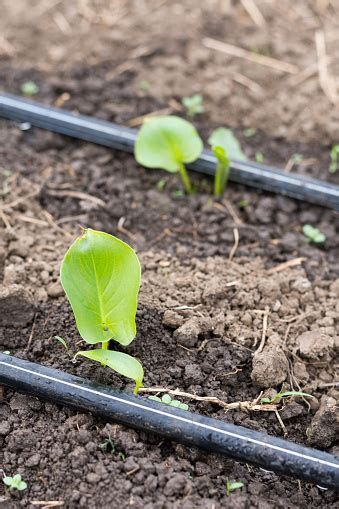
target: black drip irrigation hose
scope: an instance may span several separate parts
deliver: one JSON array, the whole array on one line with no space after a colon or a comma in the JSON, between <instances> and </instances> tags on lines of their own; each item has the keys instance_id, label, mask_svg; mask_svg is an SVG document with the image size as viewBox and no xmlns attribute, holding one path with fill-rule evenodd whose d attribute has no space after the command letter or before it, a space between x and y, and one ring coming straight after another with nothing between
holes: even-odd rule
<instances>
[{"instance_id":1,"label":"black drip irrigation hose","mask_svg":"<svg viewBox=\"0 0 339 509\"><path fill-rule=\"evenodd\" d=\"M132 153L138 131L120 126L109 122L82 115L76 115L65 110L48 106L9 94L0 94L0 117L21 122L27 122L31 125L76 138L119 150ZM230 180L239 183L271 192L278 193L301 200L339 210L339 186L323 181L285 172L279 169L251 162L236 161L232 159L231 164ZM215 171L216 159L211 151L204 150L199 158L189 166L190 170L209 175L214 175Z\"/></svg>"},{"instance_id":2,"label":"black drip irrigation hose","mask_svg":"<svg viewBox=\"0 0 339 509\"><path fill-rule=\"evenodd\" d=\"M171 407L135 396L116 391L108 387L95 384L86 380L60 371L4 354L0 354L0 384L20 392L45 399L58 404L68 405L82 411L89 411L98 416L151 433L188 445L194 446L244 462L253 464L279 474L294 476L305 481L309 481L326 488L339 489L339 459L327 453L315 450L258 432L210 418Z\"/></svg>"}]
</instances>

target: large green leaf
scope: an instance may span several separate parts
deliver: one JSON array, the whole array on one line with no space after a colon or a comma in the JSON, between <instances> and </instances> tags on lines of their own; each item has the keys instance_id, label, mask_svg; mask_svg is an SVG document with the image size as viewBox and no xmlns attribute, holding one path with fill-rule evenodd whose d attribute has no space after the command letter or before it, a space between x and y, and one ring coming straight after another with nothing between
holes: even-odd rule
<instances>
[{"instance_id":1,"label":"large green leaf","mask_svg":"<svg viewBox=\"0 0 339 509\"><path fill-rule=\"evenodd\" d=\"M234 160L243 161L247 160L246 156L242 150L239 142L231 130L221 127L214 130L208 140L209 144L213 147L222 147L229 158Z\"/></svg>"},{"instance_id":2,"label":"large green leaf","mask_svg":"<svg viewBox=\"0 0 339 509\"><path fill-rule=\"evenodd\" d=\"M86 342L93 344L113 339L124 345L128 345L134 338L136 334L135 318L137 306L137 300L140 283L140 265L136 254L130 246L111 235L90 229L86 229L83 233L72 245L64 257L61 268L61 282L73 309L79 333Z\"/></svg>"},{"instance_id":3,"label":"large green leaf","mask_svg":"<svg viewBox=\"0 0 339 509\"><path fill-rule=\"evenodd\" d=\"M92 360L94 360L109 367L124 376L133 379L136 385L134 392L136 393L141 386L142 388L142 384L144 373L143 368L140 362L135 358L127 354L115 351L96 349L95 350L83 351L78 352L76 356L80 355Z\"/></svg>"},{"instance_id":4,"label":"large green leaf","mask_svg":"<svg viewBox=\"0 0 339 509\"><path fill-rule=\"evenodd\" d=\"M179 117L173 116L163 116L147 121L140 129L135 145L135 159L142 165L151 168L160 168L174 173L179 170L179 163L190 163L197 159L201 152L203 147L202 141L193 125L189 122Z\"/></svg>"}]
</instances>

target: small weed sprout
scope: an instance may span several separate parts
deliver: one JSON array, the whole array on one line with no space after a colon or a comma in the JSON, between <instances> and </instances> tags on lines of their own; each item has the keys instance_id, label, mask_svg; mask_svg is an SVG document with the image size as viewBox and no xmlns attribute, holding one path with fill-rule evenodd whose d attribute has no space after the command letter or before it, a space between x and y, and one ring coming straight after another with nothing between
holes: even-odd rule
<instances>
[{"instance_id":1,"label":"small weed sprout","mask_svg":"<svg viewBox=\"0 0 339 509\"><path fill-rule=\"evenodd\" d=\"M240 482L232 482L227 479L226 484L226 495L229 496L234 491L238 489L241 489L244 485L244 483Z\"/></svg>"},{"instance_id":2,"label":"small weed sprout","mask_svg":"<svg viewBox=\"0 0 339 509\"><path fill-rule=\"evenodd\" d=\"M39 92L39 87L32 81L26 81L28 82L24 82L21 86L21 91L25 96L30 97L34 96L35 95Z\"/></svg>"},{"instance_id":3,"label":"small weed sprout","mask_svg":"<svg viewBox=\"0 0 339 509\"><path fill-rule=\"evenodd\" d=\"M247 138L249 138L254 137L256 133L256 130L257 129L249 127L251 128L245 128L243 132L244 136Z\"/></svg>"},{"instance_id":4,"label":"small weed sprout","mask_svg":"<svg viewBox=\"0 0 339 509\"><path fill-rule=\"evenodd\" d=\"M55 339L61 344L62 344L65 349L68 349L68 346L66 340L60 336L54 336L54 340Z\"/></svg>"},{"instance_id":5,"label":"small weed sprout","mask_svg":"<svg viewBox=\"0 0 339 509\"><path fill-rule=\"evenodd\" d=\"M203 98L200 94L196 94L190 97L183 97L181 103L182 101L182 104L185 108L187 115L189 118L193 118L195 116L204 112L203 99Z\"/></svg>"},{"instance_id":6,"label":"small weed sprout","mask_svg":"<svg viewBox=\"0 0 339 509\"><path fill-rule=\"evenodd\" d=\"M3 479L4 484L9 487L9 491L14 489L19 491L23 491L27 488L27 484L26 482L22 480L22 478L20 474L15 474L13 477L9 476L5 476Z\"/></svg>"},{"instance_id":7,"label":"small weed sprout","mask_svg":"<svg viewBox=\"0 0 339 509\"><path fill-rule=\"evenodd\" d=\"M326 238L325 234L321 233L319 229L308 224L303 225L303 233L305 237L307 242L312 243L320 244L325 242Z\"/></svg>"},{"instance_id":8,"label":"small weed sprout","mask_svg":"<svg viewBox=\"0 0 339 509\"><path fill-rule=\"evenodd\" d=\"M260 401L261 404L271 404L281 401L279 400L283 398L298 397L307 397L311 398L315 397L310 394L302 392L290 391L286 391L284 392L280 392L276 394L273 398L262 398Z\"/></svg>"},{"instance_id":9,"label":"small weed sprout","mask_svg":"<svg viewBox=\"0 0 339 509\"><path fill-rule=\"evenodd\" d=\"M339 160L338 162L339 154L339 145L333 145L330 153L331 161L329 168L329 172L331 173L335 173L338 169Z\"/></svg>"},{"instance_id":10,"label":"small weed sprout","mask_svg":"<svg viewBox=\"0 0 339 509\"><path fill-rule=\"evenodd\" d=\"M112 339L124 346L130 345L136 334L136 328L135 319L137 307L137 301L141 275L140 264L136 254L130 246L113 236L106 233L89 229L84 229L83 233L70 247L63 260L60 273L62 285L74 312L77 328L82 338L89 344L101 343L103 348L78 352L75 357L79 355L96 361L135 381L135 394L142 385L143 375L143 368L138 360L124 353L109 350L109 341Z\"/></svg>"},{"instance_id":11,"label":"small weed sprout","mask_svg":"<svg viewBox=\"0 0 339 509\"><path fill-rule=\"evenodd\" d=\"M177 400L171 398L170 395L166 394L161 397L162 398L155 396L149 396L148 399L151 400L155 401L184 410L188 410L188 405Z\"/></svg>"},{"instance_id":12,"label":"small weed sprout","mask_svg":"<svg viewBox=\"0 0 339 509\"><path fill-rule=\"evenodd\" d=\"M261 163L263 163L265 159L263 154L262 153L258 151L259 152L256 152L255 156L256 162Z\"/></svg>"},{"instance_id":13,"label":"small weed sprout","mask_svg":"<svg viewBox=\"0 0 339 509\"><path fill-rule=\"evenodd\" d=\"M108 437L100 444L99 445L100 450L105 453L111 452L112 454L113 455L115 451L115 445L110 435L108 435Z\"/></svg>"},{"instance_id":14,"label":"small weed sprout","mask_svg":"<svg viewBox=\"0 0 339 509\"><path fill-rule=\"evenodd\" d=\"M193 125L187 121L179 117L173 116L164 116L148 120L140 129L135 145L135 158L139 164L149 168L160 168L172 173L180 172L184 188L187 194L191 194L193 191L191 183L185 167L185 163L190 163L196 160L199 156L203 147L202 141Z\"/></svg>"},{"instance_id":15,"label":"small weed sprout","mask_svg":"<svg viewBox=\"0 0 339 509\"><path fill-rule=\"evenodd\" d=\"M242 150L238 141L231 130L222 127L213 131L208 141L217 160L214 184L214 195L219 198L223 193L227 185L230 171L230 160L231 158L239 161L246 160L246 157Z\"/></svg>"}]
</instances>

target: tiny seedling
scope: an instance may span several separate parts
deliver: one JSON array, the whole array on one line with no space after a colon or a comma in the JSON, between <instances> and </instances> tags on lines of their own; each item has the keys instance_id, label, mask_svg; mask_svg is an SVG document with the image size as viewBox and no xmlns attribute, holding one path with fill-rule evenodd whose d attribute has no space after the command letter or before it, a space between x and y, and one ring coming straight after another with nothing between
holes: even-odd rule
<instances>
[{"instance_id":1,"label":"tiny seedling","mask_svg":"<svg viewBox=\"0 0 339 509\"><path fill-rule=\"evenodd\" d=\"M10 490L16 489L14 490L22 491L26 489L27 487L27 483L23 481L21 475L16 473L13 477L9 476L5 476L3 479L4 484L9 487Z\"/></svg>"},{"instance_id":2,"label":"tiny seedling","mask_svg":"<svg viewBox=\"0 0 339 509\"><path fill-rule=\"evenodd\" d=\"M230 159L234 159L239 161L246 160L246 157L242 150L239 142L230 129L222 128L222 127L213 131L208 141L217 160L217 164L215 173L214 188L214 193L216 197L220 197L223 193L227 185L230 169Z\"/></svg>"},{"instance_id":3,"label":"tiny seedling","mask_svg":"<svg viewBox=\"0 0 339 509\"><path fill-rule=\"evenodd\" d=\"M60 273L62 285L74 312L78 330L82 338L89 344L101 343L103 348L78 352L75 357L79 355L96 361L135 381L135 393L142 386L143 374L143 368L138 360L124 353L109 350L109 343L111 339L125 346L129 345L133 340L136 334L136 328L135 319L137 307L137 301L141 275L140 264L136 254L131 247L117 238L106 233L89 229L84 229L83 233L70 247L63 260Z\"/></svg>"},{"instance_id":4,"label":"tiny seedling","mask_svg":"<svg viewBox=\"0 0 339 509\"><path fill-rule=\"evenodd\" d=\"M24 82L21 86L21 92L26 96L31 97L35 95L39 92L39 87L32 81L26 81L28 82Z\"/></svg>"},{"instance_id":5,"label":"tiny seedling","mask_svg":"<svg viewBox=\"0 0 339 509\"><path fill-rule=\"evenodd\" d=\"M162 403L170 406L184 410L188 410L188 405L177 400L172 399L169 394L164 394L161 398L156 396L149 396L148 399Z\"/></svg>"},{"instance_id":6,"label":"tiny seedling","mask_svg":"<svg viewBox=\"0 0 339 509\"><path fill-rule=\"evenodd\" d=\"M308 224L303 225L303 233L305 237L307 242L312 243L320 244L325 242L326 238L325 234L321 233L319 229Z\"/></svg>"},{"instance_id":7,"label":"tiny seedling","mask_svg":"<svg viewBox=\"0 0 339 509\"><path fill-rule=\"evenodd\" d=\"M148 81L144 80L141 80L139 84L139 87L142 91L147 92L151 89L151 85Z\"/></svg>"},{"instance_id":8,"label":"tiny seedling","mask_svg":"<svg viewBox=\"0 0 339 509\"><path fill-rule=\"evenodd\" d=\"M165 179L161 179L157 182L156 186L159 191L163 191L166 186L167 182Z\"/></svg>"},{"instance_id":9,"label":"tiny seedling","mask_svg":"<svg viewBox=\"0 0 339 509\"><path fill-rule=\"evenodd\" d=\"M258 151L259 152L256 152L255 156L256 162L261 163L263 163L265 159L263 154L262 153Z\"/></svg>"},{"instance_id":10,"label":"tiny seedling","mask_svg":"<svg viewBox=\"0 0 339 509\"><path fill-rule=\"evenodd\" d=\"M331 161L329 168L329 172L331 173L335 173L338 169L339 161L338 162L339 154L339 145L333 145L330 153Z\"/></svg>"},{"instance_id":11,"label":"tiny seedling","mask_svg":"<svg viewBox=\"0 0 339 509\"><path fill-rule=\"evenodd\" d=\"M64 346L65 349L68 349L68 346L66 340L60 336L54 336L55 339Z\"/></svg>"},{"instance_id":12,"label":"tiny seedling","mask_svg":"<svg viewBox=\"0 0 339 509\"><path fill-rule=\"evenodd\" d=\"M108 435L108 436L100 445L99 443L99 448L105 453L111 452L112 454L113 455L115 451L115 445L110 435Z\"/></svg>"},{"instance_id":13,"label":"tiny seedling","mask_svg":"<svg viewBox=\"0 0 339 509\"><path fill-rule=\"evenodd\" d=\"M183 97L182 100L182 104L185 108L188 117L192 118L198 114L204 113L203 98L200 94L195 94L195 95L188 97Z\"/></svg>"},{"instance_id":14,"label":"tiny seedling","mask_svg":"<svg viewBox=\"0 0 339 509\"><path fill-rule=\"evenodd\" d=\"M275 403L279 401L283 398L298 397L308 397L312 398L313 396L307 393L302 392L290 391L286 391L284 392L280 392L276 394L273 398L262 398L260 401L261 404L271 404Z\"/></svg>"},{"instance_id":15,"label":"tiny seedling","mask_svg":"<svg viewBox=\"0 0 339 509\"><path fill-rule=\"evenodd\" d=\"M254 128L245 128L243 132L243 133L246 138L250 138L254 136L255 136L256 132L256 129Z\"/></svg>"},{"instance_id":16,"label":"tiny seedling","mask_svg":"<svg viewBox=\"0 0 339 509\"><path fill-rule=\"evenodd\" d=\"M243 199L238 202L238 206L241 208L245 208L249 206L251 203L249 199Z\"/></svg>"},{"instance_id":17,"label":"tiny seedling","mask_svg":"<svg viewBox=\"0 0 339 509\"><path fill-rule=\"evenodd\" d=\"M229 496L234 491L238 489L241 489L244 485L244 483L240 482L232 482L227 479L226 484L226 495Z\"/></svg>"},{"instance_id":18,"label":"tiny seedling","mask_svg":"<svg viewBox=\"0 0 339 509\"><path fill-rule=\"evenodd\" d=\"M193 193L192 186L185 167L185 163L190 163L197 159L202 151L203 145L202 141L193 125L187 121L179 117L173 116L164 116L151 119L144 123L140 130L135 143L135 158L139 164L149 168L160 168L172 173L180 172L185 191L189 194Z\"/></svg>"}]
</instances>

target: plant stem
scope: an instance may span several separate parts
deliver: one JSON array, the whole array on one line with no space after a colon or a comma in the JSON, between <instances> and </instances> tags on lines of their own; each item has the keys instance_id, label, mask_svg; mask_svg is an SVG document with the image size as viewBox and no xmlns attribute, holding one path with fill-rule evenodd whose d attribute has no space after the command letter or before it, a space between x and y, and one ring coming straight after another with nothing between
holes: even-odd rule
<instances>
[{"instance_id":1,"label":"plant stem","mask_svg":"<svg viewBox=\"0 0 339 509\"><path fill-rule=\"evenodd\" d=\"M184 164L180 162L179 164L178 162L178 167L184 187L185 190L187 194L192 194L193 192L192 186Z\"/></svg>"},{"instance_id":2,"label":"plant stem","mask_svg":"<svg viewBox=\"0 0 339 509\"><path fill-rule=\"evenodd\" d=\"M217 197L221 197L224 191L228 181L229 175L229 162L219 161L217 163L215 175L214 186L214 195Z\"/></svg>"},{"instance_id":3,"label":"plant stem","mask_svg":"<svg viewBox=\"0 0 339 509\"><path fill-rule=\"evenodd\" d=\"M109 345L109 339L108 341L102 342L102 350L108 350L109 348L108 349ZM106 367L106 364L105 363L101 363L102 366L105 367Z\"/></svg>"}]
</instances>

